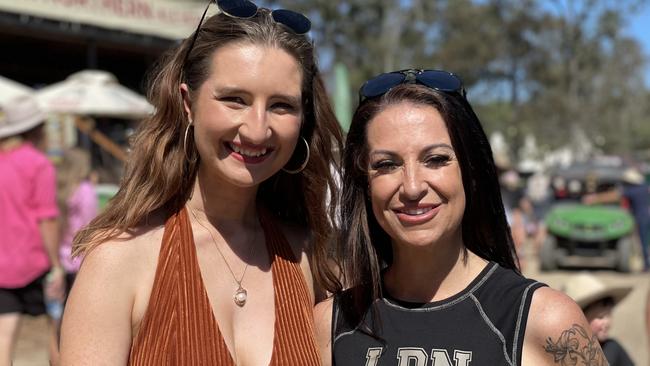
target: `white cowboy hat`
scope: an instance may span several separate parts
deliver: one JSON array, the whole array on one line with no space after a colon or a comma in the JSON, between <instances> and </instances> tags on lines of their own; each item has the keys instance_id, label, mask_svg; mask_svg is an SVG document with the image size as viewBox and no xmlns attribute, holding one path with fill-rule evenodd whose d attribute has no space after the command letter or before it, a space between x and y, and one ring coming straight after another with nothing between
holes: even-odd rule
<instances>
[{"instance_id":1,"label":"white cowboy hat","mask_svg":"<svg viewBox=\"0 0 650 366\"><path fill-rule=\"evenodd\" d=\"M626 297L631 291L633 287L627 286L607 286L596 277L588 273L582 273L572 277L563 287L563 291L569 296L584 310L589 305L599 300L611 297L615 305Z\"/></svg>"},{"instance_id":2,"label":"white cowboy hat","mask_svg":"<svg viewBox=\"0 0 650 366\"><path fill-rule=\"evenodd\" d=\"M623 172L622 177L623 182L630 184L638 185L643 183L645 179L644 178L643 176L637 169L633 168L628 168Z\"/></svg>"},{"instance_id":3,"label":"white cowboy hat","mask_svg":"<svg viewBox=\"0 0 650 366\"><path fill-rule=\"evenodd\" d=\"M35 99L28 95L21 95L4 101L0 106L0 138L14 136L26 132L44 122L46 118L45 114L41 110Z\"/></svg>"}]
</instances>

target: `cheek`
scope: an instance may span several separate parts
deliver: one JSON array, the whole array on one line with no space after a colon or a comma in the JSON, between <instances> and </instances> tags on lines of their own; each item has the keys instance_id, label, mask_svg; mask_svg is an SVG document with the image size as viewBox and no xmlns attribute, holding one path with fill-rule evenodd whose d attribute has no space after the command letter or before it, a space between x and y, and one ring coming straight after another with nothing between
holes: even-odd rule
<instances>
[{"instance_id":1,"label":"cheek","mask_svg":"<svg viewBox=\"0 0 650 366\"><path fill-rule=\"evenodd\" d=\"M454 171L449 173L450 175L449 179L447 180L448 184L447 186L449 194L449 197L453 197L457 204L457 209L464 213L466 203L465 191L459 169Z\"/></svg>"},{"instance_id":2,"label":"cheek","mask_svg":"<svg viewBox=\"0 0 650 366\"><path fill-rule=\"evenodd\" d=\"M596 318L591 321L590 324L592 332L593 333L598 333L604 330L605 326L605 322L604 320L600 318Z\"/></svg>"},{"instance_id":3,"label":"cheek","mask_svg":"<svg viewBox=\"0 0 650 366\"><path fill-rule=\"evenodd\" d=\"M464 210L465 204L465 193L462 180L459 169L455 167L449 167L449 168L438 170L429 177L429 183L434 189L438 191L438 194L452 202L458 207Z\"/></svg>"},{"instance_id":4,"label":"cheek","mask_svg":"<svg viewBox=\"0 0 650 366\"><path fill-rule=\"evenodd\" d=\"M373 210L377 210L381 211L387 208L391 201L397 193L399 188L399 181L396 176L388 175L382 175L370 179L369 186L369 193L373 208Z\"/></svg>"},{"instance_id":5,"label":"cheek","mask_svg":"<svg viewBox=\"0 0 650 366\"><path fill-rule=\"evenodd\" d=\"M458 208L461 213L461 214L465 212L466 204L466 199L464 190L461 189L458 193L457 196L458 204Z\"/></svg>"},{"instance_id":6,"label":"cheek","mask_svg":"<svg viewBox=\"0 0 650 366\"><path fill-rule=\"evenodd\" d=\"M280 151L280 155L285 159L289 159L296 153L303 157L305 148L305 144L300 135L300 119L283 121L281 121L286 123L281 124L276 128L272 128L275 136L275 144L279 143Z\"/></svg>"},{"instance_id":7,"label":"cheek","mask_svg":"<svg viewBox=\"0 0 650 366\"><path fill-rule=\"evenodd\" d=\"M371 205L373 213L378 222L382 223L383 221L385 203L386 199L377 194L377 191L371 189L369 193L370 197Z\"/></svg>"},{"instance_id":8,"label":"cheek","mask_svg":"<svg viewBox=\"0 0 650 366\"><path fill-rule=\"evenodd\" d=\"M232 123L232 119L226 117L222 111L216 111L208 114L205 112L203 117L194 121L194 129L197 140L212 140L215 138L220 138L227 134L234 129L233 127L236 123Z\"/></svg>"},{"instance_id":9,"label":"cheek","mask_svg":"<svg viewBox=\"0 0 650 366\"><path fill-rule=\"evenodd\" d=\"M380 177L376 177L371 180L369 184L369 196L371 203L373 213L377 221L385 231L390 232L389 228L387 224L386 212L394 195L395 189L395 184L389 176L382 176Z\"/></svg>"},{"instance_id":10,"label":"cheek","mask_svg":"<svg viewBox=\"0 0 650 366\"><path fill-rule=\"evenodd\" d=\"M589 324L590 324L590 326L592 333L597 333L599 329L598 321L594 319L595 320L591 320Z\"/></svg>"}]
</instances>

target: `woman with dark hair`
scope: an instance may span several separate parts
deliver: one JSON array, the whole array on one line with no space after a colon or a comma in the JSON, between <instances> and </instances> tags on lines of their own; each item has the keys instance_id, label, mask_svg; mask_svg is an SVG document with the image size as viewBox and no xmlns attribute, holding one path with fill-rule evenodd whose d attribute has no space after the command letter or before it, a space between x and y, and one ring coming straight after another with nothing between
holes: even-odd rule
<instances>
[{"instance_id":1,"label":"woman with dark hair","mask_svg":"<svg viewBox=\"0 0 650 366\"><path fill-rule=\"evenodd\" d=\"M478 119L467 100L460 78L450 72L435 70L405 70L380 75L366 82L360 91L361 101L353 117L343 153L341 233L337 255L343 288L336 289L333 297L317 305L315 313L317 330L324 363L340 365L428 365L432 361L434 365L555 365L577 360L579 365L604 365L605 359L578 306L568 297L539 283L522 277L517 265L514 246L503 208L495 165L489 143Z\"/></svg>"},{"instance_id":2,"label":"woman with dark hair","mask_svg":"<svg viewBox=\"0 0 650 366\"><path fill-rule=\"evenodd\" d=\"M157 111L142 123L135 137L121 188L105 210L74 238L75 253L85 256L65 309L62 331L62 363L66 365L89 364L173 365L312 365L320 363L314 332L313 307L318 296L315 283L325 286L336 277L321 263L326 255L332 217L325 204L328 190L336 197L336 187L330 173L334 150L340 146L341 135L317 67L312 42L306 35L311 24L304 15L290 11L259 8L247 0L218 0L220 13L207 19L162 62L149 87L149 97Z\"/></svg>"}]
</instances>

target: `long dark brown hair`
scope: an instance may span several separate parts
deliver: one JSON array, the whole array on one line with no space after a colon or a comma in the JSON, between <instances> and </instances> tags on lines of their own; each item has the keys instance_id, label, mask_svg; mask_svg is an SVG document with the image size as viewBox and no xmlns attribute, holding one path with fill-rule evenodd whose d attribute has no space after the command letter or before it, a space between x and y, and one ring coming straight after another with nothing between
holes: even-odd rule
<instances>
[{"instance_id":1,"label":"long dark brown hair","mask_svg":"<svg viewBox=\"0 0 650 366\"><path fill-rule=\"evenodd\" d=\"M453 148L459 161L466 201L461 227L465 248L483 258L519 272L515 259L515 250L501 198L496 169L488 140L478 118L467 100L459 94L440 92L421 85L403 84L392 89L382 96L364 101L355 111L346 140L342 160L341 232L336 256L340 265L343 285L352 288L347 299L349 321L358 324L362 316L381 295L381 270L393 261L391 239L381 227L374 216L369 196L367 161L368 157L367 132L367 123L388 106L406 101L435 108L441 115L449 132Z\"/></svg>"},{"instance_id":2,"label":"long dark brown hair","mask_svg":"<svg viewBox=\"0 0 650 366\"><path fill-rule=\"evenodd\" d=\"M325 263L327 254L326 245L332 233L331 226L338 195L330 169L338 169L332 152L341 150L341 132L334 114L316 63L313 44L307 36L295 34L273 20L268 9L260 8L256 16L246 19L235 18L220 14L208 18L200 29L194 45L184 62L193 34L165 56L154 71L148 85L148 98L156 109L154 114L142 122L131 144L132 148L119 191L102 214L90 223L74 240L75 254L84 254L100 243L112 239L140 225L155 212L161 212L167 217L179 211L190 197L197 174L198 154L192 137L187 139L187 157L184 151L183 140L187 120L183 107L183 101L179 86L183 81L188 84L191 98L209 76L212 56L220 47L237 42L274 47L284 50L296 59L302 70L303 123L300 134L309 144L311 155L308 163L303 171L294 175L281 171L262 183L258 190L258 201L283 220L307 226L311 229L314 278L328 289L337 280ZM292 168L305 157L305 151L297 148L288 165ZM326 207L326 198L329 188L331 203L330 208Z\"/></svg>"}]
</instances>

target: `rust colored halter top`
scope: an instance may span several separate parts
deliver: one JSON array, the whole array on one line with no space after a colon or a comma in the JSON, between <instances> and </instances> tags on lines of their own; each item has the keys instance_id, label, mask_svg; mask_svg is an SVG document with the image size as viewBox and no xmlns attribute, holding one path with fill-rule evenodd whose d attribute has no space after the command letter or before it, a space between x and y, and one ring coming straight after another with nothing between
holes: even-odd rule
<instances>
[{"instance_id":1,"label":"rust colored halter top","mask_svg":"<svg viewBox=\"0 0 650 366\"><path fill-rule=\"evenodd\" d=\"M175 365L235 365L219 330L201 277L190 223L187 212L184 207L180 212L169 218L166 223L151 296L141 327L132 344L128 365L148 366ZM270 365L321 365L314 334L313 307L301 268L284 236L265 210L260 210L260 222L265 234L267 249L272 262L271 267L275 298L275 312L274 339Z\"/></svg>"}]
</instances>

